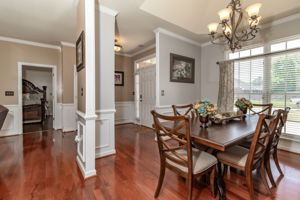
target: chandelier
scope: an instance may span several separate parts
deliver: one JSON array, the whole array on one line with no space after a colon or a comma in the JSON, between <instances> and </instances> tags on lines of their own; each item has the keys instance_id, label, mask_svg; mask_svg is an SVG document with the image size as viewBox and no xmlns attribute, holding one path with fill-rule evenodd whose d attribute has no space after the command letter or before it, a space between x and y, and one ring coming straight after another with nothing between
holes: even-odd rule
<instances>
[{"instance_id":1,"label":"chandelier","mask_svg":"<svg viewBox=\"0 0 300 200\"><path fill-rule=\"evenodd\" d=\"M115 52L118 52L122 50L122 45L118 44L118 42L119 41L115 40L114 49Z\"/></svg>"},{"instance_id":2,"label":"chandelier","mask_svg":"<svg viewBox=\"0 0 300 200\"><path fill-rule=\"evenodd\" d=\"M233 53L237 49L241 49L242 43L254 39L258 31L258 27L257 27L262 17L258 15L262 4L258 3L251 5L245 9L246 13L242 10L240 0L232 0L227 7L223 9L218 12L221 22L219 23L212 23L208 25L209 33L210 31L211 42L215 44L226 44ZM248 20L247 25L243 24L244 18L243 19L244 14L248 15ZM216 33L219 26L220 25L222 29L222 33Z\"/></svg>"}]
</instances>

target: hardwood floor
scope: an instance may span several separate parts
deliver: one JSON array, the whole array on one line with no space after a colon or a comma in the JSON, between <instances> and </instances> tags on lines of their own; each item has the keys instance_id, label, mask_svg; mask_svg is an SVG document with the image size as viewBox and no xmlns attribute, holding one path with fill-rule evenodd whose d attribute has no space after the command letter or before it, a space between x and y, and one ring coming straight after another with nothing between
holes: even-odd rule
<instances>
[{"instance_id":1,"label":"hardwood floor","mask_svg":"<svg viewBox=\"0 0 300 200\"><path fill-rule=\"evenodd\" d=\"M96 160L97 176L89 179L84 182L75 161L76 151L76 147L74 141L75 133L70 133L64 134L60 131L55 131L51 130L25 134L22 136L17 136L0 138L0 199L11 200L39 200L52 199L59 200L63 199L70 200L84 199L89 200L97 199L114 200L133 200L154 199L154 193L158 179L159 169L159 161L157 144L154 141L154 132L150 129L137 126L130 124L116 126L116 147L117 155ZM285 177L278 178L279 174L276 170L275 166L272 162L272 166L274 173L274 177L278 184L278 187L272 189L273 197L269 197L263 194L265 191L263 185L257 180L255 183L260 192L258 198L262 200L268 199L295 200L300 199L300 160L299 155L285 152L279 150L279 158ZM183 179L179 177L175 174L167 170L161 192L158 199L163 200L177 200L186 199L187 195L186 185ZM248 199L248 194L244 177L239 173L229 172L225 177L226 190L227 199ZM198 184L194 186L193 195L193 199L212 199L208 185Z\"/></svg>"}]
</instances>

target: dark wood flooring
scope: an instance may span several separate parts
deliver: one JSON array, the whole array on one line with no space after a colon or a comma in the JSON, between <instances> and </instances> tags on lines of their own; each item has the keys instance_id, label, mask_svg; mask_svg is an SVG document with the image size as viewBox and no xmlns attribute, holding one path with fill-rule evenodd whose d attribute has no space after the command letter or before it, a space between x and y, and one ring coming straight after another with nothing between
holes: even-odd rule
<instances>
[{"instance_id":1,"label":"dark wood flooring","mask_svg":"<svg viewBox=\"0 0 300 200\"><path fill-rule=\"evenodd\" d=\"M116 126L116 147L117 155L96 160L97 176L84 181L82 180L80 172L75 162L76 148L74 141L75 134L51 130L25 134L22 136L17 136L0 138L0 199L11 200L43 200L47 199L60 200L73 200L82 199L91 200L95 199L116 200L152 200L158 179L159 169L159 161L157 145L154 141L154 132L150 129L144 128L130 124ZM296 200L300 200L300 156L296 154L279 151L279 157L285 176L279 179L278 174L274 165L272 165L275 178L278 184L278 188L273 188L271 197L264 195L264 188L258 180L254 183L259 191L258 199L263 200L267 199ZM186 199L186 185L183 179L171 172L167 170L161 193L158 199L163 200L177 200ZM241 200L248 199L248 194L244 178L240 173L230 172L225 176L225 181L227 192L227 199ZM208 186L201 184L195 184L193 192L193 200L200 199L207 200L212 199Z\"/></svg>"},{"instance_id":2,"label":"dark wood flooring","mask_svg":"<svg viewBox=\"0 0 300 200\"><path fill-rule=\"evenodd\" d=\"M53 128L53 117L51 116L47 116L47 117L43 123L37 123L23 124L23 133L27 133L41 131L49 130Z\"/></svg>"}]
</instances>

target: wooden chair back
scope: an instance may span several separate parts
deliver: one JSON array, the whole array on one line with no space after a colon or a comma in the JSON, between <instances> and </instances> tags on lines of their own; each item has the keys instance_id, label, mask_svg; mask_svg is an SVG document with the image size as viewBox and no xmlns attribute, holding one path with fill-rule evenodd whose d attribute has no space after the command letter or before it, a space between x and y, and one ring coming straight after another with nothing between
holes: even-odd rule
<instances>
[{"instance_id":1,"label":"wooden chair back","mask_svg":"<svg viewBox=\"0 0 300 200\"><path fill-rule=\"evenodd\" d=\"M188 168L188 171L191 172L192 168L192 154L190 134L190 127L189 116L185 115L175 116L167 116L161 115L154 111L151 111L154 121L154 127L156 131L157 141L160 154L161 161L165 163L165 159L168 159L173 162L177 164ZM160 122L167 122L174 123L174 128L172 129L167 128ZM187 151L187 156L183 156L177 153L177 151L182 149ZM164 140L167 135L170 139ZM182 134L183 131L186 134ZM181 131L181 133L178 132Z\"/></svg>"},{"instance_id":2,"label":"wooden chair back","mask_svg":"<svg viewBox=\"0 0 300 200\"><path fill-rule=\"evenodd\" d=\"M9 110L5 107L1 105L0 106L0 131L3 125Z\"/></svg>"},{"instance_id":3,"label":"wooden chair back","mask_svg":"<svg viewBox=\"0 0 300 200\"><path fill-rule=\"evenodd\" d=\"M290 112L290 107L286 107L285 110L280 109L273 112L273 115L277 115L279 119L276 127L274 132L273 133L270 137L269 150L271 154L277 146L279 142L280 137L282 133L282 130L286 123L288 116L289 110Z\"/></svg>"},{"instance_id":4,"label":"wooden chair back","mask_svg":"<svg viewBox=\"0 0 300 200\"><path fill-rule=\"evenodd\" d=\"M271 134L274 132L275 128L277 125L279 120L278 116L273 116L262 114L259 117L259 118L253 138L249 151L249 152L246 163L246 168L250 169L250 171L251 171L258 168L263 160L264 160L264 156L269 143L269 139ZM269 122L266 121L269 120Z\"/></svg>"},{"instance_id":5,"label":"wooden chair back","mask_svg":"<svg viewBox=\"0 0 300 200\"><path fill-rule=\"evenodd\" d=\"M198 114L194 111L193 106L194 108L193 104L188 104L186 105L179 105L181 106L176 105L172 105L172 109L173 109L174 116L188 115L192 118L195 118L197 115Z\"/></svg>"},{"instance_id":6,"label":"wooden chair back","mask_svg":"<svg viewBox=\"0 0 300 200\"><path fill-rule=\"evenodd\" d=\"M249 109L250 111L250 113L255 114L264 114L271 115L272 111L273 104L271 103L267 104L253 104L253 108ZM261 110L260 111L256 111L253 109L258 107L261 107Z\"/></svg>"}]
</instances>

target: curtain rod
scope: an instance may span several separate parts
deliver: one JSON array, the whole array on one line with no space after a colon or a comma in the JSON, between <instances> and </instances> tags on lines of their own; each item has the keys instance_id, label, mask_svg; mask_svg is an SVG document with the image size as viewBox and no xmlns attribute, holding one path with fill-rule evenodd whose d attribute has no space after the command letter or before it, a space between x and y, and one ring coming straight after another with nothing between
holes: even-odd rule
<instances>
[{"instance_id":1,"label":"curtain rod","mask_svg":"<svg viewBox=\"0 0 300 200\"><path fill-rule=\"evenodd\" d=\"M300 50L300 47L298 47L296 48L284 50L273 52L266 53L252 56L248 56L246 57L233 59L221 61L217 61L216 64L218 64L222 62L231 62L243 60L256 58L258 57L262 57L272 55L284 53L287 53L295 51Z\"/></svg>"}]
</instances>

